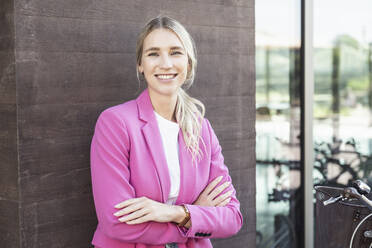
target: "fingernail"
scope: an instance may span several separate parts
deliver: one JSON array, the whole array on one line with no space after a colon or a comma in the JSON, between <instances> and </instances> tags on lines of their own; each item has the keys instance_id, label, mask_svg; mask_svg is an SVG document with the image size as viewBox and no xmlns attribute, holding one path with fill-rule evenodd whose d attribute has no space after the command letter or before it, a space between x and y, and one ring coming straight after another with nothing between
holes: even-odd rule
<instances>
[{"instance_id":1,"label":"fingernail","mask_svg":"<svg viewBox=\"0 0 372 248\"><path fill-rule=\"evenodd\" d=\"M117 208L120 208L120 204L118 204L113 207Z\"/></svg>"},{"instance_id":2,"label":"fingernail","mask_svg":"<svg viewBox=\"0 0 372 248\"><path fill-rule=\"evenodd\" d=\"M223 177L224 176L219 176L217 179L217 181L221 181Z\"/></svg>"},{"instance_id":3,"label":"fingernail","mask_svg":"<svg viewBox=\"0 0 372 248\"><path fill-rule=\"evenodd\" d=\"M119 215L119 212L116 212L112 215L117 216Z\"/></svg>"}]
</instances>

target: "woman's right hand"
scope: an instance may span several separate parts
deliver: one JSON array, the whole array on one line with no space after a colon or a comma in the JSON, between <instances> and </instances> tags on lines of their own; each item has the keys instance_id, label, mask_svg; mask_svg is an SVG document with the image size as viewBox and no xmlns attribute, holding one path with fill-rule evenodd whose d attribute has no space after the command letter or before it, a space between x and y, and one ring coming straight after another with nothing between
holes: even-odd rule
<instances>
[{"instance_id":1,"label":"woman's right hand","mask_svg":"<svg viewBox=\"0 0 372 248\"><path fill-rule=\"evenodd\" d=\"M226 206L230 201L233 190L231 190L219 196L218 195L226 189L230 184L230 182L226 182L217 187L216 187L219 182L221 181L222 177L222 176L215 178L208 186L207 184L207 186L199 196L197 200L192 204L195 205L206 206L221 207Z\"/></svg>"}]
</instances>

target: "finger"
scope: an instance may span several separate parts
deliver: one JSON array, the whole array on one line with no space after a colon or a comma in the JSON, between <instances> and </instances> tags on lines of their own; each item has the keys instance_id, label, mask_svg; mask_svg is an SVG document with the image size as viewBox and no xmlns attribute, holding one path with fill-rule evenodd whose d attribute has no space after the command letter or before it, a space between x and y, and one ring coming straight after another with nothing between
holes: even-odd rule
<instances>
[{"instance_id":1,"label":"finger","mask_svg":"<svg viewBox=\"0 0 372 248\"><path fill-rule=\"evenodd\" d=\"M222 202L215 206L220 207L226 206L229 202L230 202L231 198L232 197L229 197Z\"/></svg>"},{"instance_id":2,"label":"finger","mask_svg":"<svg viewBox=\"0 0 372 248\"><path fill-rule=\"evenodd\" d=\"M139 210L143 208L145 204L145 202L143 201L138 201L130 205L125 207L119 211L113 214L118 217L134 212Z\"/></svg>"},{"instance_id":3,"label":"finger","mask_svg":"<svg viewBox=\"0 0 372 248\"><path fill-rule=\"evenodd\" d=\"M210 193L209 196L212 200L213 199L218 195L226 188L230 185L230 182L227 182L223 183L223 184L219 186Z\"/></svg>"},{"instance_id":4,"label":"finger","mask_svg":"<svg viewBox=\"0 0 372 248\"><path fill-rule=\"evenodd\" d=\"M143 216L149 213L149 210L145 208L143 208L138 210L134 212L133 212L130 214L119 219L120 222L128 222L134 220Z\"/></svg>"},{"instance_id":5,"label":"finger","mask_svg":"<svg viewBox=\"0 0 372 248\"><path fill-rule=\"evenodd\" d=\"M215 206L224 201L229 197L232 195L233 191L234 190L231 190L217 197L213 200L212 201L213 205Z\"/></svg>"},{"instance_id":6,"label":"finger","mask_svg":"<svg viewBox=\"0 0 372 248\"><path fill-rule=\"evenodd\" d=\"M203 193L208 194L206 195L210 194L210 193L222 179L224 177L220 176L216 178L204 189Z\"/></svg>"},{"instance_id":7,"label":"finger","mask_svg":"<svg viewBox=\"0 0 372 248\"><path fill-rule=\"evenodd\" d=\"M125 222L127 223L125 224L137 224L144 223L150 221L150 214L147 214L143 215L143 216L133 220Z\"/></svg>"},{"instance_id":8,"label":"finger","mask_svg":"<svg viewBox=\"0 0 372 248\"><path fill-rule=\"evenodd\" d=\"M139 201L143 201L143 200L147 198L145 197L140 197L138 198L133 198L129 199L117 204L118 205L113 206L118 209L123 208Z\"/></svg>"}]
</instances>

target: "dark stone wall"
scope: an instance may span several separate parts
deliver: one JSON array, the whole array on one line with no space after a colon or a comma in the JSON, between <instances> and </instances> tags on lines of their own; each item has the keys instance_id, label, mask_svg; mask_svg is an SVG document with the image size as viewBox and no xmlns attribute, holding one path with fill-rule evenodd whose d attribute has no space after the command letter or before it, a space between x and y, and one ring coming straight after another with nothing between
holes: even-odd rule
<instances>
[{"instance_id":1,"label":"dark stone wall","mask_svg":"<svg viewBox=\"0 0 372 248\"><path fill-rule=\"evenodd\" d=\"M1 247L19 247L19 216L18 212L19 202L18 171L17 136L17 120L16 97L15 70L14 45L14 4L13 0L4 0L0 2L0 241Z\"/></svg>"},{"instance_id":2,"label":"dark stone wall","mask_svg":"<svg viewBox=\"0 0 372 248\"><path fill-rule=\"evenodd\" d=\"M75 1L15 0L15 38L16 84L17 101L18 121L9 124L10 129L18 126L19 175L20 203L20 226L14 227L20 231L21 243L18 247L26 248L43 247L88 247L97 224L91 189L89 161L90 143L98 115L105 108L135 98L140 89L135 75L135 45L137 34L146 21L160 14L166 14L177 19L187 27L197 43L199 65L195 84L190 90L191 94L206 103L207 114L220 140L225 158L238 193L244 218L244 225L239 234L229 239L213 241L215 247L255 247L255 125L254 0L233 0L229 1L213 0L173 1L169 0L149 1L118 0L98 1L87 0ZM10 186L13 182L5 182Z\"/></svg>"}]
</instances>

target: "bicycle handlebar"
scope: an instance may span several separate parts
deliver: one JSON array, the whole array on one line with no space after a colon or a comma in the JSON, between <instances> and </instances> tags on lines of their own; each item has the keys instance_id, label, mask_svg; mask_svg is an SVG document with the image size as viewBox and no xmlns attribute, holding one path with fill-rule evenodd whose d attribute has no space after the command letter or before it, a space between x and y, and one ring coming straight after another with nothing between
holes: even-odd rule
<instances>
[{"instance_id":1,"label":"bicycle handlebar","mask_svg":"<svg viewBox=\"0 0 372 248\"><path fill-rule=\"evenodd\" d=\"M353 198L359 199L360 201L364 203L365 207L366 205L372 212L372 200L370 200L364 195L360 194L356 188L352 187L349 187L344 189L344 197L346 198L350 198L350 195Z\"/></svg>"},{"instance_id":2,"label":"bicycle handlebar","mask_svg":"<svg viewBox=\"0 0 372 248\"><path fill-rule=\"evenodd\" d=\"M372 201L367 198L367 197L363 195L362 194L360 199L372 212Z\"/></svg>"},{"instance_id":3,"label":"bicycle handlebar","mask_svg":"<svg viewBox=\"0 0 372 248\"><path fill-rule=\"evenodd\" d=\"M357 199L361 201L368 209L372 211L372 200L368 199L365 195L360 194L356 188L352 187L342 188L326 186L314 186L315 190L322 192L324 191L320 190L324 188L333 190L340 191L340 195L336 197L331 196L328 200L324 201L323 204L325 206L341 201L348 199Z\"/></svg>"}]
</instances>

